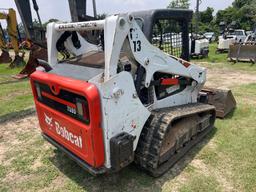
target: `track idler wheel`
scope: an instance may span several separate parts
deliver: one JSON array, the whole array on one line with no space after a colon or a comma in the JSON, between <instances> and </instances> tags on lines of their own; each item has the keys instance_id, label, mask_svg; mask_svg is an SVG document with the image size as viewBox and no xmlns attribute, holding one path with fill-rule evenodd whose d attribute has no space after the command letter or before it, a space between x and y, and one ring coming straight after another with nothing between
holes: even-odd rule
<instances>
[{"instance_id":1,"label":"track idler wheel","mask_svg":"<svg viewBox=\"0 0 256 192\"><path fill-rule=\"evenodd\" d=\"M0 57L0 64L5 63L9 63L13 60L12 59L7 51L2 50L2 53Z\"/></svg>"}]
</instances>

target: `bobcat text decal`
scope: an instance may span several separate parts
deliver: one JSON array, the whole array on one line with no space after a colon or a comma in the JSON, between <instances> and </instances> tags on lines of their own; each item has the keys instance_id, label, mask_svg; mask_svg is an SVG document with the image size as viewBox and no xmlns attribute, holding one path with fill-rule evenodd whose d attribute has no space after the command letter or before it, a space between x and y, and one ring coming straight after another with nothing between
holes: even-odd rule
<instances>
[{"instance_id":1,"label":"bobcat text decal","mask_svg":"<svg viewBox=\"0 0 256 192\"><path fill-rule=\"evenodd\" d=\"M56 133L68 141L80 148L82 148L82 137L80 136L78 136L68 131L68 130L65 126L61 126L60 123L55 120L52 119L54 118L47 116L44 112L45 117L45 121L49 128L50 129L54 128Z\"/></svg>"}]
</instances>

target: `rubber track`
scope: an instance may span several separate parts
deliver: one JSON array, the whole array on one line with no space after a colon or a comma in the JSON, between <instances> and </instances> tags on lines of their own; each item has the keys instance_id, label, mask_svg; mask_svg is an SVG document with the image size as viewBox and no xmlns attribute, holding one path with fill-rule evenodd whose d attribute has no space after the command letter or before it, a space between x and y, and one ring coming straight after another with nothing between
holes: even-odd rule
<instances>
[{"instance_id":1,"label":"rubber track","mask_svg":"<svg viewBox=\"0 0 256 192\"><path fill-rule=\"evenodd\" d=\"M135 154L135 163L139 165L143 169L149 172L152 176L157 177L161 176L163 174L168 171L171 166L183 156L175 158L174 162L165 163L167 165L158 164L160 157L160 151L164 137L172 121L178 117L187 116L210 110L215 111L214 107L209 105L201 104L194 104L186 106L166 109L158 111L154 111L146 123L142 131L137 148ZM212 128L212 126L208 129ZM162 168L159 167L162 166ZM215 116L214 119L215 121Z\"/></svg>"}]
</instances>

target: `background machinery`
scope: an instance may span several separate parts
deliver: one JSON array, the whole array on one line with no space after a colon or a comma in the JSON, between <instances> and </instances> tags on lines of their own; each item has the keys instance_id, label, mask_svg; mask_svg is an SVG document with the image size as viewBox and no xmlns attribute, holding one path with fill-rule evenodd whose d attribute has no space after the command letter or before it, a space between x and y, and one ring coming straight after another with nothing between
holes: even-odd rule
<instances>
[{"instance_id":1,"label":"background machinery","mask_svg":"<svg viewBox=\"0 0 256 192\"><path fill-rule=\"evenodd\" d=\"M244 42L241 42L230 45L230 48L228 56L229 60L235 62L241 61L246 62L250 62L255 63L256 61L256 28L253 33L249 34L246 38Z\"/></svg>"},{"instance_id":2,"label":"background machinery","mask_svg":"<svg viewBox=\"0 0 256 192\"><path fill-rule=\"evenodd\" d=\"M0 25L0 47L2 52L0 58L0 63L9 63L13 60L12 59L9 54L6 40L5 35L5 33L3 29L1 23Z\"/></svg>"},{"instance_id":3,"label":"background machinery","mask_svg":"<svg viewBox=\"0 0 256 192\"><path fill-rule=\"evenodd\" d=\"M217 53L222 53L227 52L229 51L229 47L230 45L235 43L235 37L232 35L230 34L234 32L235 22L232 22L231 25L227 26L228 25L224 22L219 23L221 36L218 37L218 46L216 52Z\"/></svg>"},{"instance_id":4,"label":"background machinery","mask_svg":"<svg viewBox=\"0 0 256 192\"><path fill-rule=\"evenodd\" d=\"M32 0L34 10L35 10L40 26L39 27L34 26L33 23L31 8L29 0L15 0L15 3L21 18L22 22L26 35L27 39L30 43L31 44L29 56L27 64L25 66L19 74L14 76L13 77L17 79L22 79L27 77L36 70L36 67L43 66L45 65L39 63L39 59L42 60L47 60L47 53L45 35L45 30L42 25L41 19L39 13L39 8L37 4L36 0Z\"/></svg>"},{"instance_id":5,"label":"background machinery","mask_svg":"<svg viewBox=\"0 0 256 192\"><path fill-rule=\"evenodd\" d=\"M236 27L236 23L234 20L232 23L228 25L224 22L221 22L219 26L220 26L221 36L219 36L218 42L218 46L216 52L216 53L220 53L229 52L230 46L236 43L240 43L240 44L244 42L246 38L246 35L245 30L239 29L235 29Z\"/></svg>"},{"instance_id":6,"label":"background machinery","mask_svg":"<svg viewBox=\"0 0 256 192\"><path fill-rule=\"evenodd\" d=\"M12 60L9 54L9 49L8 51L7 43L5 40L5 35L3 30L1 26L0 37L0 47L2 51L2 53L0 57L0 63L7 63L11 62L10 67L12 68L14 67L23 65L24 63L23 56L24 58L24 52L22 52L19 49L18 33L17 24L16 14L15 10L10 8L11 9L2 9L2 11L0 13L0 19L3 19L7 21L7 29L8 35L10 38L12 47L13 47L15 53L15 57L13 61ZM20 53L21 52L21 55L19 55Z\"/></svg>"},{"instance_id":7,"label":"background machinery","mask_svg":"<svg viewBox=\"0 0 256 192\"><path fill-rule=\"evenodd\" d=\"M37 15L37 18L40 24L40 27L33 26L33 22L32 17L30 2L29 0L15 0L16 5L22 20L23 26L24 26L27 38L31 42L32 46L30 52L29 58L27 63L23 70L17 75L13 77L17 79L22 79L27 77L36 70L38 66L45 67L43 63L38 61L41 60L47 61L47 54L45 34L45 29L42 24L39 13L39 8L36 0L32 0L33 7ZM89 16L87 13L87 0L69 0L69 5L71 17L72 21L78 21L95 20L97 14L96 9L96 5L95 0L92 0L93 8L93 12L94 16ZM90 35L90 38L92 38L96 35ZM66 38L69 36L68 34ZM89 36L89 34L86 35Z\"/></svg>"},{"instance_id":8,"label":"background machinery","mask_svg":"<svg viewBox=\"0 0 256 192\"><path fill-rule=\"evenodd\" d=\"M190 56L193 58L201 58L208 57L209 51L209 40L205 37L203 35L195 34L192 33L191 37L190 38Z\"/></svg>"},{"instance_id":9,"label":"background machinery","mask_svg":"<svg viewBox=\"0 0 256 192\"><path fill-rule=\"evenodd\" d=\"M192 32L192 28L193 28L191 25L190 43L190 56L193 58L201 58L208 57L209 49L209 40L204 36L199 34L199 22L200 18L199 13L199 7L202 1L198 0L196 2L195 20L195 25L194 29L195 33Z\"/></svg>"},{"instance_id":10,"label":"background machinery","mask_svg":"<svg viewBox=\"0 0 256 192\"><path fill-rule=\"evenodd\" d=\"M198 103L198 95L206 80L206 69L170 55L163 52L148 41L152 35L156 25L168 15L171 23L184 27L184 31L181 35L184 40L189 39L187 25L181 21L172 21L172 16L180 14L180 19L184 17L182 13L176 10L150 10L152 11L139 12L128 14L121 14L108 17L104 20L75 23L51 23L47 25L48 69L34 72L30 77L38 116L44 138L67 154L92 174L99 174L118 171L134 161L153 176L159 176L166 172L169 168L183 156L213 128L215 119L215 108L209 104ZM93 30L104 31L104 38L101 38L101 46L89 43L76 31L91 31ZM58 59L58 44L64 45L66 51L70 52L74 57L62 60ZM72 32L71 36L63 41L63 37L67 31ZM176 50L169 49L184 57L190 57ZM193 14L189 11L183 10L183 13ZM189 47L181 46L185 50ZM188 44L189 40L183 42Z\"/></svg>"}]
</instances>

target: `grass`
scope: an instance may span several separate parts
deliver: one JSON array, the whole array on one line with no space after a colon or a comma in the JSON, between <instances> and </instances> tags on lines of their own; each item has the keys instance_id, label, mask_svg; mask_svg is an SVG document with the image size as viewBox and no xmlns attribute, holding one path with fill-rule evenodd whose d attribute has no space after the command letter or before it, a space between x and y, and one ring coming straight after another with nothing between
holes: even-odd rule
<instances>
[{"instance_id":1,"label":"grass","mask_svg":"<svg viewBox=\"0 0 256 192\"><path fill-rule=\"evenodd\" d=\"M10 76L16 74L20 71L20 68L16 69L10 69L7 64L1 64L0 67L0 98L1 102L0 103L0 120L2 116L9 116L7 115L16 112L18 112L27 108L31 108L32 105L33 107L33 99L31 90L30 85L28 80L15 80Z\"/></svg>"},{"instance_id":2,"label":"grass","mask_svg":"<svg viewBox=\"0 0 256 192\"><path fill-rule=\"evenodd\" d=\"M202 177L202 175L198 174L199 175L194 175L192 179L187 183L180 188L180 192L184 192L199 191L209 191L213 192L216 191L220 191L221 189L218 182L215 177L210 176ZM200 184L200 185L198 184L199 182Z\"/></svg>"},{"instance_id":3,"label":"grass","mask_svg":"<svg viewBox=\"0 0 256 192\"><path fill-rule=\"evenodd\" d=\"M249 72L256 72L256 64L254 64L247 62L239 62L237 63L229 62L227 56L228 58L228 54L227 53L217 54L215 52L217 48L217 43L211 43L209 47L209 54L207 58L199 59L192 59L192 62L199 63L203 66L204 66L210 69L216 68L220 69L239 70Z\"/></svg>"},{"instance_id":4,"label":"grass","mask_svg":"<svg viewBox=\"0 0 256 192\"><path fill-rule=\"evenodd\" d=\"M234 113L224 120L216 120L216 129L201 143L189 153L187 157L166 174L158 179L154 179L144 173L132 165L122 170L116 178L110 177L93 177L83 170L75 163L59 151L55 149L45 142L39 134L39 130L35 129L30 123L20 131L15 132L11 139L4 137L0 142L0 147L4 144L11 147L4 153L3 160L4 164L0 166L0 191L36 191L40 190L51 191L131 191L179 191L183 192L196 191L255 191L256 187L256 152L255 148L256 144L256 127L255 122L256 108L250 102L254 103L256 90L256 84L250 84L248 85L236 86L233 91L238 102L238 106ZM242 100L243 97L248 97L247 101ZM15 177L15 183L10 177ZM249 88L250 92L244 92ZM30 122L37 119L31 119Z\"/></svg>"},{"instance_id":5,"label":"grass","mask_svg":"<svg viewBox=\"0 0 256 192\"><path fill-rule=\"evenodd\" d=\"M19 67L11 69L10 67L9 69L9 64L0 64L0 83L8 82L10 81L14 81L14 79L10 76L18 74L22 69L24 67Z\"/></svg>"},{"instance_id":6,"label":"grass","mask_svg":"<svg viewBox=\"0 0 256 192\"><path fill-rule=\"evenodd\" d=\"M8 114L11 114L15 112L18 112L25 109L30 108L33 106L33 102L30 85L28 79L24 80L16 80L11 77L13 75L17 74L21 71L22 67L11 69L8 66L8 64L0 64L0 102L0 119L4 116L8 116Z\"/></svg>"},{"instance_id":7,"label":"grass","mask_svg":"<svg viewBox=\"0 0 256 192\"><path fill-rule=\"evenodd\" d=\"M216 54L217 44L218 43L213 42L215 43L211 43L209 46L209 53L208 58L204 58L199 60L201 61L205 62L204 61L212 63L220 63L227 62L227 58L228 54L226 53L220 54Z\"/></svg>"}]
</instances>

